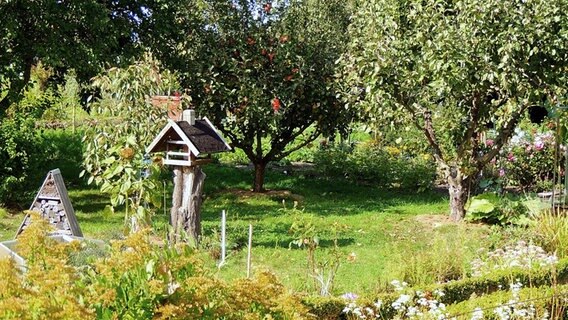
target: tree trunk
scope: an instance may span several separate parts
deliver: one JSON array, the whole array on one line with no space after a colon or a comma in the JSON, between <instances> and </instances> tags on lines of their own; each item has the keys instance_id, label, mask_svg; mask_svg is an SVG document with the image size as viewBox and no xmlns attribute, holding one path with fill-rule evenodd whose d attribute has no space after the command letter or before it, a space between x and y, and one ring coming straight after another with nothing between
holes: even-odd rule
<instances>
[{"instance_id":1,"label":"tree trunk","mask_svg":"<svg viewBox=\"0 0 568 320\"><path fill-rule=\"evenodd\" d=\"M187 181L184 181L191 190L189 193L190 198L188 202L187 213L184 220L184 229L197 245L198 244L201 236L201 224L200 222L203 185L206 176L198 165L194 167L189 167L187 171ZM186 173L184 173L184 179L186 179Z\"/></svg>"},{"instance_id":2,"label":"tree trunk","mask_svg":"<svg viewBox=\"0 0 568 320\"><path fill-rule=\"evenodd\" d=\"M447 177L447 181L449 186L450 208L450 215L452 219L457 222L463 220L465 216L465 205L468 199L469 195L470 187L469 183L470 181L469 177L464 177L462 173L457 168L452 168L452 173Z\"/></svg>"},{"instance_id":3,"label":"tree trunk","mask_svg":"<svg viewBox=\"0 0 568 320\"><path fill-rule=\"evenodd\" d=\"M264 188L264 182L266 166L267 164L264 162L259 162L261 163L256 163L254 164L255 168L254 180L253 189L254 192L261 192L265 191Z\"/></svg>"},{"instance_id":4,"label":"tree trunk","mask_svg":"<svg viewBox=\"0 0 568 320\"><path fill-rule=\"evenodd\" d=\"M181 241L182 229L196 245L198 244L201 234L200 214L201 210L203 185L206 176L199 166L193 167L174 167L174 189L173 193L171 214L172 232L170 239L173 243Z\"/></svg>"}]
</instances>

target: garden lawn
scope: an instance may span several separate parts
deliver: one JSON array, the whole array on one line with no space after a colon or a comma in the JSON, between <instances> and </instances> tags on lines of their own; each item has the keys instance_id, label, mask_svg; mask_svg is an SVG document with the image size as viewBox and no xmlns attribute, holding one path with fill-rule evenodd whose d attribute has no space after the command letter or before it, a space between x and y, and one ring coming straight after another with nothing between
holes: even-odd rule
<instances>
[{"instance_id":1,"label":"garden lawn","mask_svg":"<svg viewBox=\"0 0 568 320\"><path fill-rule=\"evenodd\" d=\"M316 251L316 261L320 264L335 261L332 254L335 238L339 246L335 256L340 265L335 278L334 295L349 292L373 294L384 290L392 279L401 279L416 284L424 284L459 276L466 272L468 263L480 247L495 247L503 241L502 235L483 225L453 224L447 218L447 194L434 191L419 194L408 192L381 190L371 186L353 184L346 181L320 179L299 171L287 176L277 170L269 171L266 180L267 194L253 194L249 192L252 171L219 165L210 165L203 168L207 175L202 216L204 249L201 254L212 273L222 278L246 277L246 252L248 225L252 223L254 230L252 256L253 270L268 269L276 273L283 283L294 290L317 293L313 277L308 275L307 250L290 243L295 239L290 230L293 223L310 224L319 240L319 247ZM84 235L89 238L114 239L123 236L124 209L114 211L110 208L108 197L94 188L72 188L69 193ZM227 210L228 257L224 266L217 268L216 263L220 253L220 212ZM1 219L1 240L12 238L24 215L19 214ZM165 237L168 217L161 208L153 219L157 237Z\"/></svg>"}]
</instances>

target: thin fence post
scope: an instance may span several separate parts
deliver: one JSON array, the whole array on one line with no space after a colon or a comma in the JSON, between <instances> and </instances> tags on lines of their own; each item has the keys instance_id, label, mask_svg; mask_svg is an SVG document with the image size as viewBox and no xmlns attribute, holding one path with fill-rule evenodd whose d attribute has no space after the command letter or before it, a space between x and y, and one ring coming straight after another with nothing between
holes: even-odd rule
<instances>
[{"instance_id":1,"label":"thin fence post","mask_svg":"<svg viewBox=\"0 0 568 320\"><path fill-rule=\"evenodd\" d=\"M252 239L252 233L253 231L252 224L249 224L249 230L248 245L247 264L247 278L250 278L251 262L251 257Z\"/></svg>"},{"instance_id":2,"label":"thin fence post","mask_svg":"<svg viewBox=\"0 0 568 320\"><path fill-rule=\"evenodd\" d=\"M226 256L226 211L222 209L221 222L221 260L218 266L222 266L225 262Z\"/></svg>"}]
</instances>

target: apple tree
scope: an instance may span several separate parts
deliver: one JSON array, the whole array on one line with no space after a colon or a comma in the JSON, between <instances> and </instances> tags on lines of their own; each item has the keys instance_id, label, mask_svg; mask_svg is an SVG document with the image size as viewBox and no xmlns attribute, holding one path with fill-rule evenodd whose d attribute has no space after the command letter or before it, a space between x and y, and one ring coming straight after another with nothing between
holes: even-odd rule
<instances>
[{"instance_id":1,"label":"apple tree","mask_svg":"<svg viewBox=\"0 0 568 320\"><path fill-rule=\"evenodd\" d=\"M515 128L530 106L559 103L565 94L568 59L568 2L561 0L478 1L474 0L446 1L442 0L373 0L363 2L354 17L350 29L350 41L347 51L341 58L344 97L348 103L358 105L361 113L389 123L411 123L422 131L441 172L449 185L451 217L459 221L465 216L464 207L476 178L487 163L493 159L511 136ZM491 147L484 143L486 135L494 135Z\"/></svg>"},{"instance_id":2,"label":"apple tree","mask_svg":"<svg viewBox=\"0 0 568 320\"><path fill-rule=\"evenodd\" d=\"M264 188L265 168L269 162L279 160L312 142L320 135L346 131L350 121L350 113L336 96L336 61L345 46L349 12L346 2L338 0L323 2L314 0L271 3L252 0L231 1L209 0L190 6L192 14L185 15L178 11L174 23L183 22L179 29L184 31L188 20L193 22L192 27L181 40L176 28L169 29L174 35L167 34L162 36L178 39L177 46L160 51L160 46L152 46L162 62L181 76L182 86L189 88L197 112L209 117L235 148L241 148L255 166L254 191L261 192ZM191 16L201 12L199 27ZM161 21L156 12L155 21Z\"/></svg>"}]
</instances>

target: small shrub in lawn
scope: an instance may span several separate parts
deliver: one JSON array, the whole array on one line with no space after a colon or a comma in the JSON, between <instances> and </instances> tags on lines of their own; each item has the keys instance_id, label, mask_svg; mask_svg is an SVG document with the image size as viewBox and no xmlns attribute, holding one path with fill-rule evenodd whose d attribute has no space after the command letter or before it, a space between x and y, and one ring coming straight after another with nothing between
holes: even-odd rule
<instances>
[{"instance_id":1,"label":"small shrub in lawn","mask_svg":"<svg viewBox=\"0 0 568 320\"><path fill-rule=\"evenodd\" d=\"M468 264L471 258L468 250L463 247L468 246L476 245L467 240L467 236L460 228L454 232L446 236L442 236L438 234L429 241L425 242L423 249L418 251L414 254L409 256L405 248L397 247L401 254L400 259L395 259L384 268L390 271L386 275L386 276L403 280L413 286L419 286L434 283L442 283L447 281L460 279L466 276ZM388 278L383 280L389 281Z\"/></svg>"}]
</instances>

